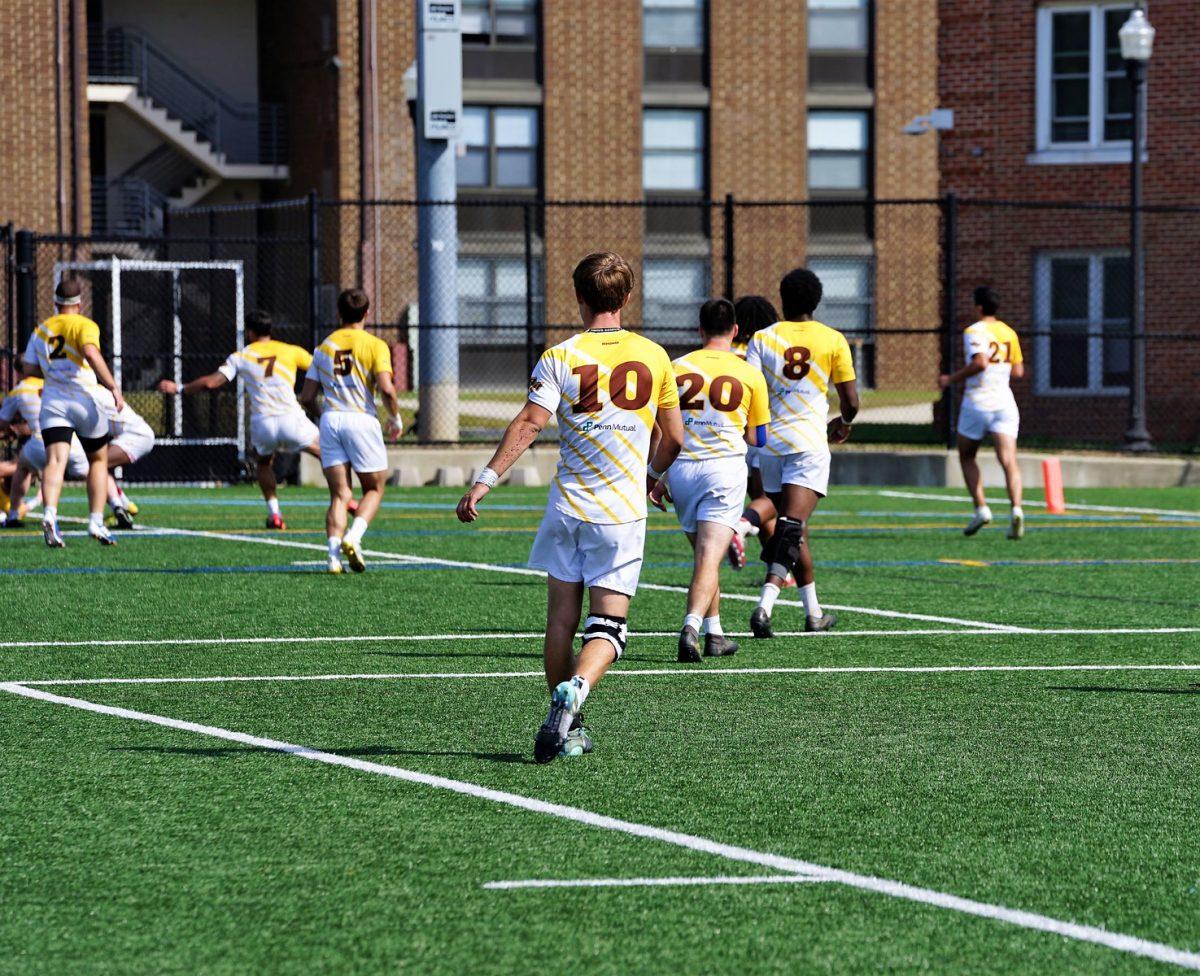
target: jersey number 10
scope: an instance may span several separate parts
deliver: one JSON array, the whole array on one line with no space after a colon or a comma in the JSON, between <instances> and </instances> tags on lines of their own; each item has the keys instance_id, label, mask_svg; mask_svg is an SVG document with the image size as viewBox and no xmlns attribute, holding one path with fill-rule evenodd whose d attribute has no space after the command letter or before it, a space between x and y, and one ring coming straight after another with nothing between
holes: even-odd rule
<instances>
[{"instance_id":1,"label":"jersey number 10","mask_svg":"<svg viewBox=\"0 0 1200 976\"><path fill-rule=\"evenodd\" d=\"M653 377L649 368L641 362L624 362L614 367L610 372L608 386L611 403L618 408L628 410L639 410L647 405L653 393ZM572 408L572 413L599 413L602 409L599 397L599 377L600 367L596 365L584 365L573 368L572 374L579 377L580 391L579 400ZM633 392L629 390L633 378Z\"/></svg>"}]
</instances>

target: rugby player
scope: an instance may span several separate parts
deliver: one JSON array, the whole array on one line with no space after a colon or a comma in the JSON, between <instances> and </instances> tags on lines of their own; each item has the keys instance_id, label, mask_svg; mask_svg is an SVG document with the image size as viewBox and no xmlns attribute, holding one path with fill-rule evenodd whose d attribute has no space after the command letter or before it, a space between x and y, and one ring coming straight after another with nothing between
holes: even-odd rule
<instances>
[{"instance_id":1,"label":"rugby player","mask_svg":"<svg viewBox=\"0 0 1200 976\"><path fill-rule=\"evenodd\" d=\"M796 575L805 612L805 631L827 631L837 622L834 614L823 612L817 598L807 525L820 499L827 495L830 465L829 441L842 444L848 437L859 406L855 372L848 342L841 333L811 318L824 293L818 276L806 268L797 268L783 277L780 288L784 320L757 333L748 346L747 363L762 370L769 388L771 424L760 462L764 488L779 515L762 557L768 568L758 605L751 616L751 628L756 639L773 637L771 618L774 604L790 571ZM826 394L832 384L837 390L841 415L829 421Z\"/></svg>"},{"instance_id":2,"label":"rugby player","mask_svg":"<svg viewBox=\"0 0 1200 976\"><path fill-rule=\"evenodd\" d=\"M89 507L88 534L104 546L117 544L103 522L108 473L107 446L110 436L110 409L120 412L125 406L122 395L99 349L100 331L98 324L81 314L82 288L77 278L65 277L57 284L54 300L56 313L36 328L23 356L26 374L45 379L39 421L47 456L42 474L44 506L42 524L44 541L50 548L62 548L65 544L57 525L57 510L73 437L77 435L88 461L87 492ZM102 388L111 394L113 407L106 409L97 395Z\"/></svg>"},{"instance_id":3,"label":"rugby player","mask_svg":"<svg viewBox=\"0 0 1200 976\"><path fill-rule=\"evenodd\" d=\"M336 302L342 327L327 337L314 353L301 394L301 404L310 412L315 409L317 395L323 391L323 408L320 419L319 452L331 499L326 519L329 573L342 573L341 553L355 573L367 569L359 545L382 500L388 467L387 452L377 414L375 394L378 390L388 410L387 437L394 440L404 433L394 384L391 351L385 342L365 331L365 320L371 304L365 292L358 288L343 291ZM351 527L346 531L347 510L352 498L352 473L357 474L363 490Z\"/></svg>"},{"instance_id":4,"label":"rugby player","mask_svg":"<svg viewBox=\"0 0 1200 976\"><path fill-rule=\"evenodd\" d=\"M305 452L320 459L319 432L297 401L295 387L299 375L311 366L313 357L306 349L272 339L272 316L257 309L246 316L244 327L247 344L242 350L232 353L216 371L193 380L181 387L169 379L161 381L157 387L165 394L190 394L217 389L241 376L250 398L250 437L255 456L257 480L267 506L266 528L276 530L286 529L278 500L274 461L276 452Z\"/></svg>"},{"instance_id":5,"label":"rugby player","mask_svg":"<svg viewBox=\"0 0 1200 976\"><path fill-rule=\"evenodd\" d=\"M724 636L719 613L719 567L741 516L747 481L747 443L761 448L766 442L770 411L764 375L731 350L738 328L734 304L725 299L711 299L700 308L701 349L676 359L673 363L685 433L682 448L666 482L660 482L650 496L653 502L667 485L679 522L694 550L694 570L687 597L687 609L678 643L678 661L694 663L701 661L700 634L704 635L703 655L711 657L736 653L738 644Z\"/></svg>"},{"instance_id":6,"label":"rugby player","mask_svg":"<svg viewBox=\"0 0 1200 976\"><path fill-rule=\"evenodd\" d=\"M580 711L592 688L626 650L628 607L637 587L643 557L647 514L647 495L678 455L684 437L674 374L667 351L645 337L625 330L620 319L634 287L634 274L628 263L615 252L598 252L585 257L573 271L573 284L584 331L545 351L533 371L526 404L509 425L492 459L457 505L457 516L464 524L478 520L481 501L538 436L555 413L560 431L560 457L544 517L532 547L529 566L546 571L548 600L543 662L551 697L548 715L535 737L534 761L546 764L559 755L582 755L593 748ZM578 658L572 651L586 586L589 593L589 609ZM650 444L657 427L656 446L651 456Z\"/></svg>"},{"instance_id":7,"label":"rugby player","mask_svg":"<svg viewBox=\"0 0 1200 976\"><path fill-rule=\"evenodd\" d=\"M1011 508L1008 539L1020 540L1025 532L1022 503L1023 482L1017 459L1017 441L1020 417L1009 380L1024 377L1023 357L1018 336L1012 328L998 318L999 298L989 287L978 287L973 294L977 321L964 330L964 367L951 374L938 376L941 390L965 380L965 390L957 427L957 444L964 481L975 505L975 513L964 530L965 536L972 536L992 521L993 515L987 503L976 457L981 442L987 434L991 435L996 456L1004 471Z\"/></svg>"}]
</instances>

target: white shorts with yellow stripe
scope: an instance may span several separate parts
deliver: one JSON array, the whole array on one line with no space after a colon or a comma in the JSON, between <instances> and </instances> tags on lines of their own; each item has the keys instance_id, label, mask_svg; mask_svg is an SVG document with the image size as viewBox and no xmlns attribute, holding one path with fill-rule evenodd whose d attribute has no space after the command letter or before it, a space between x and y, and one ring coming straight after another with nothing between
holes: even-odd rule
<instances>
[{"instance_id":1,"label":"white shorts with yellow stripe","mask_svg":"<svg viewBox=\"0 0 1200 976\"><path fill-rule=\"evenodd\" d=\"M602 587L632 597L636 591L643 559L646 525L645 519L619 524L601 524L582 521L551 506L547 510L533 544L528 565L564 582L582 582L588 587Z\"/></svg>"}]
</instances>

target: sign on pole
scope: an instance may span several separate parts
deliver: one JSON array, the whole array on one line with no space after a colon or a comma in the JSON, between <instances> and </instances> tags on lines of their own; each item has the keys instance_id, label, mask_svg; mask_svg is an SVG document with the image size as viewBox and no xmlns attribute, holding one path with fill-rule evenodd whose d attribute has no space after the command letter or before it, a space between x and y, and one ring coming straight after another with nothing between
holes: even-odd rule
<instances>
[{"instance_id":1,"label":"sign on pole","mask_svg":"<svg viewBox=\"0 0 1200 976\"><path fill-rule=\"evenodd\" d=\"M421 21L418 41L420 48L418 84L422 109L422 135L427 139L457 139L460 135L462 111L462 75L459 0L420 0Z\"/></svg>"}]
</instances>

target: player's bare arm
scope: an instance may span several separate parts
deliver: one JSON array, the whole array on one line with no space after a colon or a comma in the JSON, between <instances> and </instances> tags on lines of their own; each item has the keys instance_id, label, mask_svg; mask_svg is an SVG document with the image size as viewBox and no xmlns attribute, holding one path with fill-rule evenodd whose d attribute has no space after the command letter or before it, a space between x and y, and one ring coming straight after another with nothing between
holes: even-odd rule
<instances>
[{"instance_id":1,"label":"player's bare arm","mask_svg":"<svg viewBox=\"0 0 1200 976\"><path fill-rule=\"evenodd\" d=\"M832 420L828 426L828 435L831 442L841 444L847 441L851 432L851 424L858 414L860 407L860 402L856 380L849 380L836 384L839 402L840 415Z\"/></svg>"},{"instance_id":2,"label":"player's bare arm","mask_svg":"<svg viewBox=\"0 0 1200 976\"><path fill-rule=\"evenodd\" d=\"M316 379L306 378L300 394L299 401L302 407L310 417L316 416L317 406L317 398L321 390L321 385Z\"/></svg>"},{"instance_id":3,"label":"player's bare arm","mask_svg":"<svg viewBox=\"0 0 1200 976\"><path fill-rule=\"evenodd\" d=\"M392 441L398 440L403 434L403 423L394 382L393 374L389 372L381 372L376 374L376 385L388 411L388 420L385 432L386 437Z\"/></svg>"},{"instance_id":4,"label":"player's bare arm","mask_svg":"<svg viewBox=\"0 0 1200 976\"><path fill-rule=\"evenodd\" d=\"M158 385L158 391L170 395L180 394L191 395L200 392L216 390L230 382L221 372L214 372L197 378L181 386L173 381L168 379L161 380Z\"/></svg>"},{"instance_id":5,"label":"player's bare arm","mask_svg":"<svg viewBox=\"0 0 1200 976\"><path fill-rule=\"evenodd\" d=\"M983 372L987 369L987 357L981 352L972 357L970 362L957 371L951 374L943 374L939 376L939 387L943 390L950 386L960 383L973 376ZM1016 372L1015 365L1013 375L1023 375L1023 365L1020 374Z\"/></svg>"},{"instance_id":6,"label":"player's bare arm","mask_svg":"<svg viewBox=\"0 0 1200 976\"><path fill-rule=\"evenodd\" d=\"M81 351L84 358L92 368L96 375L98 382L113 395L116 409L118 413L124 409L125 403L121 392L99 349L95 345L86 344Z\"/></svg>"},{"instance_id":7,"label":"player's bare arm","mask_svg":"<svg viewBox=\"0 0 1200 976\"><path fill-rule=\"evenodd\" d=\"M551 414L547 409L528 401L506 429L501 441L487 468L491 473L485 481L477 481L459 502L456 512L460 521L466 523L474 522L479 516L477 505L487 494L498 479L514 464L537 438L550 420Z\"/></svg>"},{"instance_id":8,"label":"player's bare arm","mask_svg":"<svg viewBox=\"0 0 1200 976\"><path fill-rule=\"evenodd\" d=\"M650 502L662 511L666 511L664 499L669 500L666 485L662 478L668 469L678 456L682 447L684 434L681 410L677 407L663 407L658 411L652 441L649 464L647 472L647 493Z\"/></svg>"}]
</instances>

